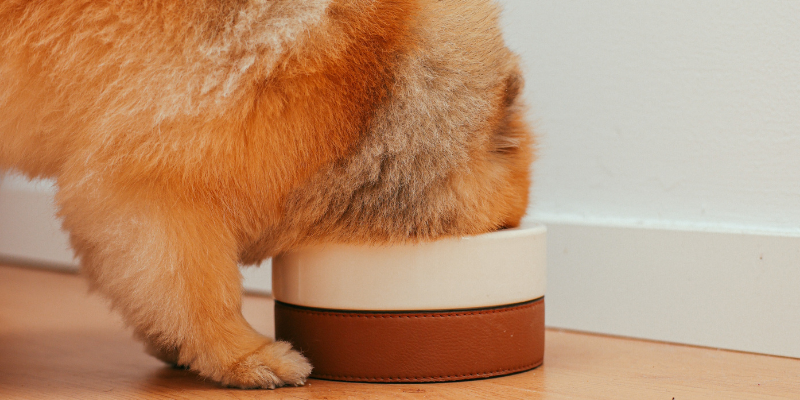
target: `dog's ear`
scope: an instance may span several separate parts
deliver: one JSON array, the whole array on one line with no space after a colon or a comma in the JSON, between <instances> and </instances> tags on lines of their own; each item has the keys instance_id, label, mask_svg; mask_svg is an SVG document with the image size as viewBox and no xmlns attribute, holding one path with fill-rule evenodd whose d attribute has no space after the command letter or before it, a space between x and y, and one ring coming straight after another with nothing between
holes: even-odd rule
<instances>
[{"instance_id":1,"label":"dog's ear","mask_svg":"<svg viewBox=\"0 0 800 400\"><path fill-rule=\"evenodd\" d=\"M524 79L518 69L514 69L506 78L504 84L504 91L502 95L501 112L503 116L492 138L493 152L502 155L518 152L523 144L525 137L528 133L526 129L515 129L515 120L521 112L521 106L517 100L524 86Z\"/></svg>"},{"instance_id":2,"label":"dog's ear","mask_svg":"<svg viewBox=\"0 0 800 400\"><path fill-rule=\"evenodd\" d=\"M501 220L500 225L506 228L517 227L527 208L530 182L530 166L534 156L534 137L525 119L525 106L520 96L524 87L524 79L518 68L514 67L499 84L498 92L499 102L498 119L490 135L489 148L491 162L494 167L499 167L498 171L503 171L503 179L504 183L498 186L502 200L495 206Z\"/></svg>"},{"instance_id":3,"label":"dog's ear","mask_svg":"<svg viewBox=\"0 0 800 400\"><path fill-rule=\"evenodd\" d=\"M505 84L505 92L504 103L506 107L512 106L521 92L523 88L524 84L524 79L521 74L519 70L515 69L506 79Z\"/></svg>"}]
</instances>

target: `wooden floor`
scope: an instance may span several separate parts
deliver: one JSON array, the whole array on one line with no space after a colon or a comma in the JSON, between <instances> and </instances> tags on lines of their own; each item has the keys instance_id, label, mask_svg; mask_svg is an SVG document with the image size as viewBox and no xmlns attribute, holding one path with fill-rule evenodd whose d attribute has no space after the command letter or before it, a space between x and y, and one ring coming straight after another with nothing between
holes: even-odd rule
<instances>
[{"instance_id":1,"label":"wooden floor","mask_svg":"<svg viewBox=\"0 0 800 400\"><path fill-rule=\"evenodd\" d=\"M323 399L368 398L415 399L677 399L800 399L800 360L765 356L553 330L547 330L545 364L536 370L500 378L454 383L430 384L360 384L310 380L304 387L279 389L275 391L248 391L222 388L187 371L170 369L142 352L140 344L133 340L116 315L109 313L103 300L87 293L85 283L75 275L5 266L0 266L0 399L133 399L262 398ZM269 298L249 296L245 302L245 315L258 330L272 333L272 302Z\"/></svg>"}]
</instances>

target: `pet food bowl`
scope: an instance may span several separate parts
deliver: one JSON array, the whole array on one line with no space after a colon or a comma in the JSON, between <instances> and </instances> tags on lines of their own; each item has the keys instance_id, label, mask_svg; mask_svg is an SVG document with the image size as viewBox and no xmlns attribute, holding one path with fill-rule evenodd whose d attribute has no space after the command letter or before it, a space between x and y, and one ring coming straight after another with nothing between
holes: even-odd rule
<instances>
[{"instance_id":1,"label":"pet food bowl","mask_svg":"<svg viewBox=\"0 0 800 400\"><path fill-rule=\"evenodd\" d=\"M273 261L273 285L276 337L291 343L309 359L314 367L311 377L334 380L368 382L441 382L500 376L532 369L542 364L544 345L544 300L546 273L545 226L524 222L520 227L469 237L417 244L382 246L328 245L303 249L276 257Z\"/></svg>"}]
</instances>

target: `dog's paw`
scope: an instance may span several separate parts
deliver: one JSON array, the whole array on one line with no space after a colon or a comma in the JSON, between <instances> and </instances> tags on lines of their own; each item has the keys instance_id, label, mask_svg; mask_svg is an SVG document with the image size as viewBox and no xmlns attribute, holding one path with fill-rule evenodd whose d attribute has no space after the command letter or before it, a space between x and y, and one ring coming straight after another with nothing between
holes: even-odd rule
<instances>
[{"instance_id":1,"label":"dog's paw","mask_svg":"<svg viewBox=\"0 0 800 400\"><path fill-rule=\"evenodd\" d=\"M273 342L262 347L233 364L223 378L222 383L228 386L248 389L263 388L272 389L283 386L302 386L313 369L308 360L298 352L292 349L290 344L285 342Z\"/></svg>"}]
</instances>

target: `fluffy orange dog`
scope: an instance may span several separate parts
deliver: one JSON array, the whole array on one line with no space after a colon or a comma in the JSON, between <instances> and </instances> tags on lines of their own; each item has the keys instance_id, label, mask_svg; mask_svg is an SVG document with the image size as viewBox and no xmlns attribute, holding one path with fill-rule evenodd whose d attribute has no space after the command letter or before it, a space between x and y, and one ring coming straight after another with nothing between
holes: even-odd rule
<instances>
[{"instance_id":1,"label":"fluffy orange dog","mask_svg":"<svg viewBox=\"0 0 800 400\"><path fill-rule=\"evenodd\" d=\"M32 177L54 177L58 184L57 203L72 244L93 287L109 298L154 355L169 363L183 365L225 385L252 389L303 384L312 366L286 343L275 342L256 333L241 316L239 263L253 263L292 247L325 241L383 243L437 239L444 236L476 234L518 224L527 204L532 142L517 99L522 83L515 56L504 45L497 24L497 9L486 0L2 0L0 12L0 168L16 169Z\"/></svg>"}]
</instances>

